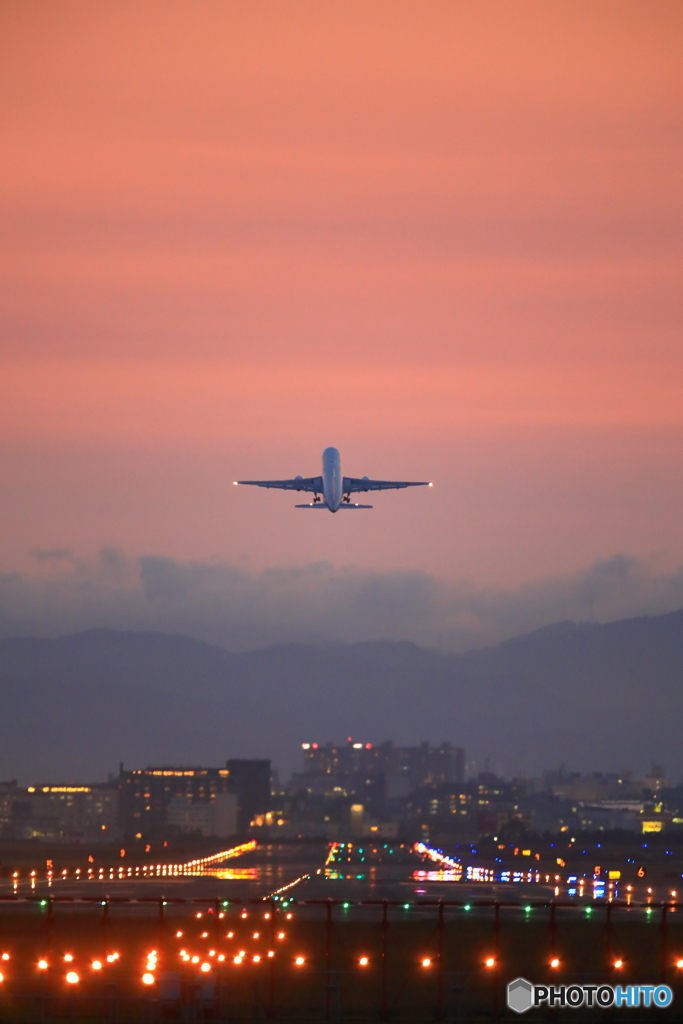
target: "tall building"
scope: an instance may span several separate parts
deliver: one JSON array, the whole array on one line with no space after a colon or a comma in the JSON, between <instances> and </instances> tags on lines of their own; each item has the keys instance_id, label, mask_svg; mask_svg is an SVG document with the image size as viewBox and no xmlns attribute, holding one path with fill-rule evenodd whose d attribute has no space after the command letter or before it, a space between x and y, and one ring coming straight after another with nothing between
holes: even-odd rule
<instances>
[{"instance_id":1,"label":"tall building","mask_svg":"<svg viewBox=\"0 0 683 1024\"><path fill-rule=\"evenodd\" d=\"M53 839L115 841L119 835L119 793L116 784L38 784L19 789L15 784L0 785L0 816L3 837L20 839Z\"/></svg>"},{"instance_id":2,"label":"tall building","mask_svg":"<svg viewBox=\"0 0 683 1024\"><path fill-rule=\"evenodd\" d=\"M187 805L194 806L211 805L218 795L230 792L228 769L192 767L150 767L127 771L121 770L119 781L122 828L125 836L144 838L158 837L166 833L169 823L169 807L173 801L179 816L178 806ZM209 820L204 814L203 828Z\"/></svg>"},{"instance_id":3,"label":"tall building","mask_svg":"<svg viewBox=\"0 0 683 1024\"><path fill-rule=\"evenodd\" d=\"M228 790L236 795L238 810L238 827L240 832L245 831L256 816L270 810L271 800L271 760L241 759L229 759L226 763L229 781Z\"/></svg>"},{"instance_id":4,"label":"tall building","mask_svg":"<svg viewBox=\"0 0 683 1024\"><path fill-rule=\"evenodd\" d=\"M345 796L366 792L374 803L381 797L404 796L422 786L462 782L464 778L465 760L463 748L444 742L437 747L425 742L413 747L399 747L389 740L377 745L348 738L346 744L303 743L304 772L294 777L294 784L315 793Z\"/></svg>"},{"instance_id":5,"label":"tall building","mask_svg":"<svg viewBox=\"0 0 683 1024\"><path fill-rule=\"evenodd\" d=\"M237 810L237 797L232 793L216 793L212 802L192 803L184 797L173 797L167 807L167 822L169 827L176 829L181 833L230 838L238 833Z\"/></svg>"}]
</instances>

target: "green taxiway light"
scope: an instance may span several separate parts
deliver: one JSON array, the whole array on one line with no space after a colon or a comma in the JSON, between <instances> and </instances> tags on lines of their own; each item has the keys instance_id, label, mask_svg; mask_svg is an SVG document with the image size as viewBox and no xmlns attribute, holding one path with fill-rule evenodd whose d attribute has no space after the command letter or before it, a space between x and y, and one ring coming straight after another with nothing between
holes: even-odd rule
<instances>
[{"instance_id":1,"label":"green taxiway light","mask_svg":"<svg viewBox=\"0 0 683 1024\"><path fill-rule=\"evenodd\" d=\"M472 908L471 907L470 905L466 905L462 908L466 911L468 911Z\"/></svg>"},{"instance_id":2,"label":"green taxiway light","mask_svg":"<svg viewBox=\"0 0 683 1024\"><path fill-rule=\"evenodd\" d=\"M405 905L404 903L404 909L410 909L410 904L406 903Z\"/></svg>"},{"instance_id":3,"label":"green taxiway light","mask_svg":"<svg viewBox=\"0 0 683 1024\"><path fill-rule=\"evenodd\" d=\"M525 912L530 912L533 908L530 906L525 906Z\"/></svg>"},{"instance_id":4,"label":"green taxiway light","mask_svg":"<svg viewBox=\"0 0 683 1024\"><path fill-rule=\"evenodd\" d=\"M586 907L585 910L586 910L586 914L590 915L592 912L592 908L590 907Z\"/></svg>"},{"instance_id":5,"label":"green taxiway light","mask_svg":"<svg viewBox=\"0 0 683 1024\"><path fill-rule=\"evenodd\" d=\"M347 909L350 907L350 903L344 903L343 905L343 909Z\"/></svg>"}]
</instances>

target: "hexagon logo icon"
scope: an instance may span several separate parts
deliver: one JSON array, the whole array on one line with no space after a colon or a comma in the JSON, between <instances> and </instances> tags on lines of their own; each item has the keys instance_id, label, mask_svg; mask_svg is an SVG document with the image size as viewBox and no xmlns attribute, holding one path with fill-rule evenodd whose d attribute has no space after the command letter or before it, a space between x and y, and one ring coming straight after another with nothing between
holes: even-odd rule
<instances>
[{"instance_id":1,"label":"hexagon logo icon","mask_svg":"<svg viewBox=\"0 0 683 1024\"><path fill-rule=\"evenodd\" d=\"M526 979L518 978L508 984L507 991L507 1004L510 1009L517 1013L523 1013L529 1010L533 1004L533 986Z\"/></svg>"}]
</instances>

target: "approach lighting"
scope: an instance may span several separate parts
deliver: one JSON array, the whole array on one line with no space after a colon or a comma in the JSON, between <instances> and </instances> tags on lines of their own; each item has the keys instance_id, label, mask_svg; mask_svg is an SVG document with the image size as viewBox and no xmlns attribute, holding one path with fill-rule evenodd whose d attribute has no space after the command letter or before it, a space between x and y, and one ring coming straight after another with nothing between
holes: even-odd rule
<instances>
[{"instance_id":1,"label":"approach lighting","mask_svg":"<svg viewBox=\"0 0 683 1024\"><path fill-rule=\"evenodd\" d=\"M155 983L155 978L153 974L148 972L148 973L143 974L142 979L142 983L146 985L151 985Z\"/></svg>"}]
</instances>

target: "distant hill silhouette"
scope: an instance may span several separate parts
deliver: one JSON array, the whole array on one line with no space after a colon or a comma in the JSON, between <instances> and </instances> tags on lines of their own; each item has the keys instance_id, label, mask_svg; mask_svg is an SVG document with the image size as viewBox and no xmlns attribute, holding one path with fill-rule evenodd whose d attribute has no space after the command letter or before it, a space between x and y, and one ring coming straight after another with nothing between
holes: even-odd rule
<instances>
[{"instance_id":1,"label":"distant hill silhouette","mask_svg":"<svg viewBox=\"0 0 683 1024\"><path fill-rule=\"evenodd\" d=\"M669 614L600 624L559 623L485 649L448 656L410 643L376 642L324 647L285 645L238 654L179 635L93 630L56 639L23 638L0 641L0 778L19 777L22 781L99 779L116 770L121 759L130 767L151 764L220 764L229 756L270 757L286 770L298 767L301 741L356 737L377 742L389 737L400 743L447 739L465 746L469 757L490 758L492 768L530 773L565 762L568 768L645 771L654 758L678 781L683 769L683 610Z\"/></svg>"}]
</instances>

